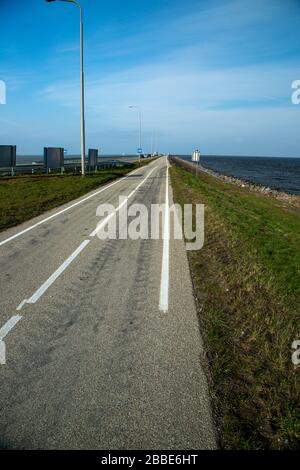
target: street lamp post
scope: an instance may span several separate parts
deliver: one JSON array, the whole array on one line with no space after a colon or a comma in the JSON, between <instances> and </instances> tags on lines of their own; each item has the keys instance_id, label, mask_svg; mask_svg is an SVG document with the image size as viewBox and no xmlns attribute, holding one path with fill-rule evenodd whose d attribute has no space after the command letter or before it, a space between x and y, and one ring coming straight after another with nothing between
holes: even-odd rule
<instances>
[{"instance_id":1,"label":"street lamp post","mask_svg":"<svg viewBox=\"0 0 300 470\"><path fill-rule=\"evenodd\" d=\"M81 140L81 162L82 176L86 175L85 174L85 118L84 95L84 63L83 40L83 11L82 7L78 1L72 0L58 0L63 1L74 4L79 7L80 11L80 118ZM48 2L52 2L57 0L45 0Z\"/></svg>"},{"instance_id":2,"label":"street lamp post","mask_svg":"<svg viewBox=\"0 0 300 470\"><path fill-rule=\"evenodd\" d=\"M141 108L138 106L132 106L134 105L128 107L131 109L137 109L139 114L139 165L140 163L140 159L141 155L140 152L142 148L142 117Z\"/></svg>"}]
</instances>

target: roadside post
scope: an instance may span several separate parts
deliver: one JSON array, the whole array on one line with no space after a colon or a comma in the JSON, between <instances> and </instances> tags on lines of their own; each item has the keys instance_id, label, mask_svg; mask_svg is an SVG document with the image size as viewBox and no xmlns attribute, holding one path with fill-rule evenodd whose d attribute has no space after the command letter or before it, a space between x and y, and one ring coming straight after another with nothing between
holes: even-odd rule
<instances>
[{"instance_id":1,"label":"roadside post","mask_svg":"<svg viewBox=\"0 0 300 470\"><path fill-rule=\"evenodd\" d=\"M192 161L196 163L195 168L196 166L195 172L197 176L198 172L200 157L200 152L198 149L194 151L192 155Z\"/></svg>"}]
</instances>

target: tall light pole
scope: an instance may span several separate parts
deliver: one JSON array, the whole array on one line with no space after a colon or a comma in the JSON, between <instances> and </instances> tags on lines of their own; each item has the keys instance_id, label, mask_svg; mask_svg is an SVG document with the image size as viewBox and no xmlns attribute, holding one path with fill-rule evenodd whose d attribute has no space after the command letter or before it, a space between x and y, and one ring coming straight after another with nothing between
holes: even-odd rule
<instances>
[{"instance_id":1,"label":"tall light pole","mask_svg":"<svg viewBox=\"0 0 300 470\"><path fill-rule=\"evenodd\" d=\"M74 0L58 0L59 1L63 1L74 4L79 7L80 11L80 118L81 140L81 164L82 176L86 175L85 174L85 118L84 95L84 63L83 40L83 11L82 7L78 1ZM52 2L57 0L45 0L48 2Z\"/></svg>"},{"instance_id":2,"label":"tall light pole","mask_svg":"<svg viewBox=\"0 0 300 470\"><path fill-rule=\"evenodd\" d=\"M155 129L152 134L151 143L151 154L154 155L152 154L156 153L157 141L157 133Z\"/></svg>"},{"instance_id":3,"label":"tall light pole","mask_svg":"<svg viewBox=\"0 0 300 470\"><path fill-rule=\"evenodd\" d=\"M142 149L142 117L141 108L138 106L134 106L132 105L128 107L131 109L137 109L139 114L139 164L140 162L140 158L141 156L140 152Z\"/></svg>"}]
</instances>

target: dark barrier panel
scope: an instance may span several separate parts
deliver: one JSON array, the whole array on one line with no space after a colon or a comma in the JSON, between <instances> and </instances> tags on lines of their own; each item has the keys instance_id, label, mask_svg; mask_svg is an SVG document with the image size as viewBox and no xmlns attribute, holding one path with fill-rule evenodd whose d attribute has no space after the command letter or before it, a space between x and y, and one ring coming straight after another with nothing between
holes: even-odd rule
<instances>
[{"instance_id":1,"label":"dark barrier panel","mask_svg":"<svg viewBox=\"0 0 300 470\"><path fill-rule=\"evenodd\" d=\"M89 149L88 154L88 164L90 167L94 167L97 166L98 162L98 149Z\"/></svg>"},{"instance_id":2,"label":"dark barrier panel","mask_svg":"<svg viewBox=\"0 0 300 470\"><path fill-rule=\"evenodd\" d=\"M51 169L55 169L62 168L64 165L64 148L46 147L44 149L44 163L46 168Z\"/></svg>"},{"instance_id":3,"label":"dark barrier panel","mask_svg":"<svg viewBox=\"0 0 300 470\"><path fill-rule=\"evenodd\" d=\"M15 167L16 165L16 146L8 145L0 145L0 167L5 167L3 168L11 167Z\"/></svg>"}]
</instances>

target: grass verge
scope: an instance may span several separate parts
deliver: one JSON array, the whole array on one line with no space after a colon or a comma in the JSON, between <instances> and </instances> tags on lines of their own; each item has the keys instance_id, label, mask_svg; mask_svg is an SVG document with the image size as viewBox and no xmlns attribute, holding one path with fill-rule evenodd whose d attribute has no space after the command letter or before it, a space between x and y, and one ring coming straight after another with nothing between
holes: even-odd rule
<instances>
[{"instance_id":1,"label":"grass verge","mask_svg":"<svg viewBox=\"0 0 300 470\"><path fill-rule=\"evenodd\" d=\"M125 167L102 170L93 174L88 174L83 178L79 175L63 175L35 176L35 175L4 178L0 178L0 231L16 225L51 209L77 198L94 189L124 175L140 166L136 163ZM141 162L141 166L147 165L151 160Z\"/></svg>"},{"instance_id":2,"label":"grass verge","mask_svg":"<svg viewBox=\"0 0 300 470\"><path fill-rule=\"evenodd\" d=\"M210 365L210 378L215 412L221 447L227 449L298 449L300 444L300 370L291 361L291 343L300 337L300 214L286 202L258 194L253 194L234 185L224 183L204 173L197 177L180 167L172 166L171 171L174 200L179 203L205 203L205 244L201 251L188 252L190 268L199 310L199 317Z\"/></svg>"}]
</instances>

